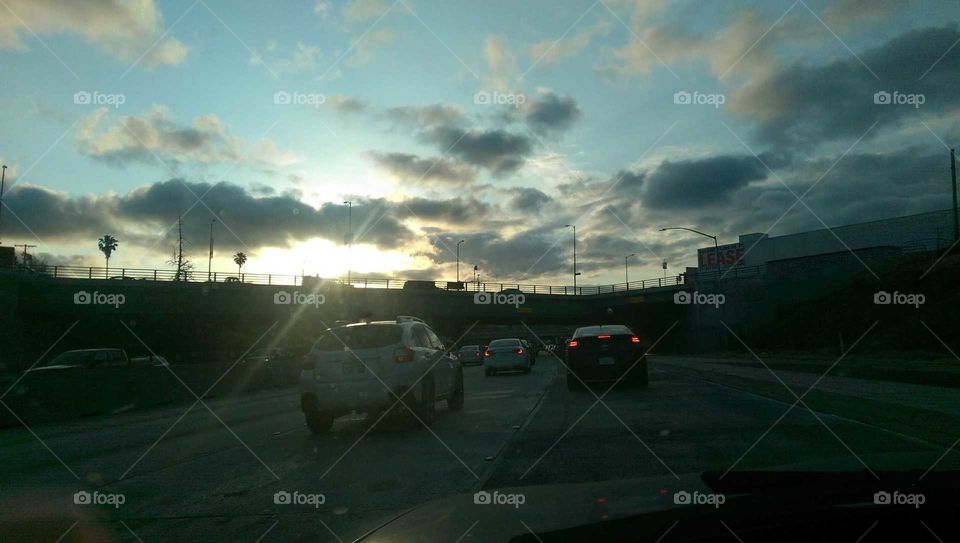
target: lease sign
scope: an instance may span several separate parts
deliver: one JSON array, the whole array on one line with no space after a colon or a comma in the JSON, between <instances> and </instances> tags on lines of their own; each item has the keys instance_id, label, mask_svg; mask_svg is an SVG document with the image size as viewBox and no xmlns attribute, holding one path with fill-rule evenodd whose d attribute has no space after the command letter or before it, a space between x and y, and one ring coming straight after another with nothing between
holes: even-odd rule
<instances>
[{"instance_id":1,"label":"lease sign","mask_svg":"<svg viewBox=\"0 0 960 543\"><path fill-rule=\"evenodd\" d=\"M744 250L742 244L737 243L721 245L715 250L714 247L698 249L698 265L705 268L717 266L716 260L719 256L720 266L727 267L737 265L743 265Z\"/></svg>"}]
</instances>

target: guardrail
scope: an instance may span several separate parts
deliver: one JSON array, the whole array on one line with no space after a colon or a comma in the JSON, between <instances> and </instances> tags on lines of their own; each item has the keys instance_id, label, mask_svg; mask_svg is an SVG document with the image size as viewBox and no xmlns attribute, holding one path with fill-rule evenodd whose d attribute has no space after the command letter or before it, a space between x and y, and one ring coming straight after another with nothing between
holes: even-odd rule
<instances>
[{"instance_id":1,"label":"guardrail","mask_svg":"<svg viewBox=\"0 0 960 543\"><path fill-rule=\"evenodd\" d=\"M286 286L311 286L315 282L336 284L353 288L373 288L400 289L414 291L433 291L437 290L475 292L488 292L517 291L527 294L568 295L593 295L637 291L685 284L684 276L670 276L605 285L580 286L527 284L500 282L480 282L428 281L370 278L358 278L349 280L321 278L314 276L214 272L208 273L193 271L179 274L174 270L64 266L48 266L33 268L19 266L14 269L21 273L61 279L92 279L125 281L206 282Z\"/></svg>"}]
</instances>

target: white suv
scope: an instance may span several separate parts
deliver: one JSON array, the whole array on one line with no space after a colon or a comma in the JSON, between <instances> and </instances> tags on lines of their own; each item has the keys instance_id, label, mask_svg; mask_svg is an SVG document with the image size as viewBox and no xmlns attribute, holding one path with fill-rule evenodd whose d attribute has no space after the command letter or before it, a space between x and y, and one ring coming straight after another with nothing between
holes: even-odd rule
<instances>
[{"instance_id":1,"label":"white suv","mask_svg":"<svg viewBox=\"0 0 960 543\"><path fill-rule=\"evenodd\" d=\"M435 416L435 401L445 400L449 409L456 411L462 409L464 400L462 367L457 359L447 351L434 331L421 320L413 317L399 316L396 321L380 321L352 324L327 329L315 343L304 360L300 377L301 405L309 428L315 433L324 433L330 429L335 418L350 412L365 412L373 418L394 405L398 407L409 406L420 420L428 424Z\"/></svg>"}]
</instances>

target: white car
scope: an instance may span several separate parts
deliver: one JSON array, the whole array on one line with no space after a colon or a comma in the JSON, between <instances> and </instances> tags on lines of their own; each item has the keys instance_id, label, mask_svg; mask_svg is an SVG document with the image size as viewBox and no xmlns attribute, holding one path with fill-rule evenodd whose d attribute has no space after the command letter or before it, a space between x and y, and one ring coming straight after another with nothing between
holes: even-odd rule
<instances>
[{"instance_id":1,"label":"white car","mask_svg":"<svg viewBox=\"0 0 960 543\"><path fill-rule=\"evenodd\" d=\"M364 412L373 417L389 408L410 407L416 417L425 423L431 422L435 415L435 402L445 400L449 410L458 411L463 408L464 399L462 366L456 357L447 352L436 333L422 321L414 317L400 316L394 321L379 321L338 326L326 330L303 360L300 377L301 405L309 428L315 433L327 433L336 417L352 412Z\"/></svg>"},{"instance_id":2,"label":"white car","mask_svg":"<svg viewBox=\"0 0 960 543\"><path fill-rule=\"evenodd\" d=\"M505 338L491 341L484 354L485 375L490 376L502 371L521 371L528 374L531 370L532 361L530 351L525 345L523 341L517 338Z\"/></svg>"}]
</instances>

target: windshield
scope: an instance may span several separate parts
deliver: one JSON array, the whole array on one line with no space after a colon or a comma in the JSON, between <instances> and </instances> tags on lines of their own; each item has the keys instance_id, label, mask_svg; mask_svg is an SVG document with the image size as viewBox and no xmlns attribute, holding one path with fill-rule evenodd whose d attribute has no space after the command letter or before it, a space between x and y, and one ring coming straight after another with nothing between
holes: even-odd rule
<instances>
[{"instance_id":1,"label":"windshield","mask_svg":"<svg viewBox=\"0 0 960 543\"><path fill-rule=\"evenodd\" d=\"M805 508L840 507L837 495L862 483L842 476L866 475L875 487L864 501L832 517L869 528L887 492L891 506L861 543L893 537L887 523L914 506L916 540L960 541L933 513L960 503L921 488L960 468L960 3L942 0L0 0L0 541L363 541L461 541L605 541L604 533L550 531L650 514L628 541L697 541L683 526L711 526L719 538L745 542L799 538L792 524ZM808 475L812 484L795 497L778 491L798 480L786 472ZM768 510L733 503L766 492ZM775 538L751 531L765 521L781 530ZM396 522L406 528L384 536L374 532Z\"/></svg>"},{"instance_id":2,"label":"windshield","mask_svg":"<svg viewBox=\"0 0 960 543\"><path fill-rule=\"evenodd\" d=\"M400 342L402 335L402 328L395 324L370 324L342 327L327 331L315 344L313 348L314 351L343 351L345 346L354 349L365 349L382 347L396 344Z\"/></svg>"}]
</instances>

